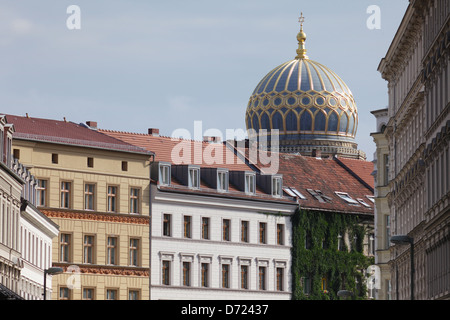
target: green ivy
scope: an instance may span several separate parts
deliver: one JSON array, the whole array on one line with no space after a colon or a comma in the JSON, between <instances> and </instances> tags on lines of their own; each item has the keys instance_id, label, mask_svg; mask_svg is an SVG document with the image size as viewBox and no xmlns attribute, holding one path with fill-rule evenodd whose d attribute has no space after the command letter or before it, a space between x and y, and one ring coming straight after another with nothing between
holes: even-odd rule
<instances>
[{"instance_id":1,"label":"green ivy","mask_svg":"<svg viewBox=\"0 0 450 320\"><path fill-rule=\"evenodd\" d=\"M340 299L336 293L343 288L354 293L352 299L365 299L367 290L364 276L364 272L372 261L362 253L364 237L366 233L366 229L357 216L330 212L323 212L298 209L292 218L293 226L293 244L292 251L293 293L292 298L296 300L333 300ZM342 250L338 250L339 235L348 234L351 241L350 248L347 243ZM309 295L304 293L305 284L302 278L309 277L310 289ZM322 289L322 278L326 278L326 293Z\"/></svg>"}]
</instances>

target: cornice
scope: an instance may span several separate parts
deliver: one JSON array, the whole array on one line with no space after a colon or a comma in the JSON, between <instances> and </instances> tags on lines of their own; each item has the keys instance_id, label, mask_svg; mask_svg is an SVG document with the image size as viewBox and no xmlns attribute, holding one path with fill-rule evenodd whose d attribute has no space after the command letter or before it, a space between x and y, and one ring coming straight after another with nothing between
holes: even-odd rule
<instances>
[{"instance_id":1,"label":"cornice","mask_svg":"<svg viewBox=\"0 0 450 320\"><path fill-rule=\"evenodd\" d=\"M138 267L126 266L115 266L97 265L93 265L81 264L77 265L72 263L53 263L53 267L60 267L66 272L69 267L74 265L78 267L81 274L111 275L126 276L149 277L149 268Z\"/></svg>"},{"instance_id":2,"label":"cornice","mask_svg":"<svg viewBox=\"0 0 450 320\"><path fill-rule=\"evenodd\" d=\"M105 222L124 223L134 224L149 225L149 217L141 215L133 214L101 213L103 212L89 211L81 211L62 209L44 208L40 208L40 211L48 217L51 218L76 219L81 220L89 220Z\"/></svg>"}]
</instances>

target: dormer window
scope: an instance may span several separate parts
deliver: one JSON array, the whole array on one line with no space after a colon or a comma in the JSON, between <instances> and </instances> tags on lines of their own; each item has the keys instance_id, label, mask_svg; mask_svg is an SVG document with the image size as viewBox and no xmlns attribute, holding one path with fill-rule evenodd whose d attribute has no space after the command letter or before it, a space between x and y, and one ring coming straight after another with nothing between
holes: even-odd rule
<instances>
[{"instance_id":1,"label":"dormer window","mask_svg":"<svg viewBox=\"0 0 450 320\"><path fill-rule=\"evenodd\" d=\"M364 199L358 198L357 197L357 201L364 206L368 208L370 208L372 207L363 200Z\"/></svg>"},{"instance_id":2,"label":"dormer window","mask_svg":"<svg viewBox=\"0 0 450 320\"><path fill-rule=\"evenodd\" d=\"M256 193L255 184L256 175L253 173L245 173L245 193L248 194L252 194L252 195Z\"/></svg>"},{"instance_id":3,"label":"dormer window","mask_svg":"<svg viewBox=\"0 0 450 320\"><path fill-rule=\"evenodd\" d=\"M159 181L160 185L164 185L166 186L170 185L171 181L171 168L170 164L159 163Z\"/></svg>"},{"instance_id":4,"label":"dormer window","mask_svg":"<svg viewBox=\"0 0 450 320\"><path fill-rule=\"evenodd\" d=\"M228 178L228 172L229 171L221 169L223 170L217 170L217 190L223 192L229 191L228 190L228 183L229 185Z\"/></svg>"},{"instance_id":5,"label":"dormer window","mask_svg":"<svg viewBox=\"0 0 450 320\"><path fill-rule=\"evenodd\" d=\"M272 196L277 197L281 197L282 193L282 177L280 176L273 176L272 179Z\"/></svg>"},{"instance_id":6,"label":"dormer window","mask_svg":"<svg viewBox=\"0 0 450 320\"><path fill-rule=\"evenodd\" d=\"M200 168L198 167L189 167L188 172L188 182L189 188L195 189L199 189L200 187Z\"/></svg>"},{"instance_id":7,"label":"dormer window","mask_svg":"<svg viewBox=\"0 0 450 320\"><path fill-rule=\"evenodd\" d=\"M358 205L359 203L359 202L350 197L348 193L342 192L335 192L338 196L349 204L354 205Z\"/></svg>"}]
</instances>

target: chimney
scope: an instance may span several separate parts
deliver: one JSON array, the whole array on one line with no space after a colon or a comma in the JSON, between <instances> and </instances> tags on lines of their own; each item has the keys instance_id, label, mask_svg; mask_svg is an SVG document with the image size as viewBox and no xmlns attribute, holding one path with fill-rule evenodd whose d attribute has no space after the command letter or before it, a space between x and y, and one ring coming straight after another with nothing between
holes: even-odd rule
<instances>
[{"instance_id":1,"label":"chimney","mask_svg":"<svg viewBox=\"0 0 450 320\"><path fill-rule=\"evenodd\" d=\"M149 128L148 130L148 134L151 135L155 136L159 136L159 129L155 128Z\"/></svg>"},{"instance_id":2,"label":"chimney","mask_svg":"<svg viewBox=\"0 0 450 320\"><path fill-rule=\"evenodd\" d=\"M92 129L97 129L97 122L91 121L86 121L86 124Z\"/></svg>"},{"instance_id":3,"label":"chimney","mask_svg":"<svg viewBox=\"0 0 450 320\"><path fill-rule=\"evenodd\" d=\"M312 157L314 157L320 159L321 157L321 150L315 149L313 149L312 152Z\"/></svg>"}]
</instances>

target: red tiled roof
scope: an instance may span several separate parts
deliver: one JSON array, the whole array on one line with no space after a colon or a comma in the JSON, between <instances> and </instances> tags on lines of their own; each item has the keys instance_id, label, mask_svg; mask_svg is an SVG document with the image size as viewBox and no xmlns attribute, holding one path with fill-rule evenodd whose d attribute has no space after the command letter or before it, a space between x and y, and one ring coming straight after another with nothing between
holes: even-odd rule
<instances>
[{"instance_id":1,"label":"red tiled roof","mask_svg":"<svg viewBox=\"0 0 450 320\"><path fill-rule=\"evenodd\" d=\"M15 130L13 138L19 139L41 141L52 143L59 143L121 151L150 154L146 150L129 144L125 142L91 129L84 125L75 123L68 121L61 121L50 119L35 118L12 115L5 115L8 123L14 124Z\"/></svg>"},{"instance_id":2,"label":"red tiled roof","mask_svg":"<svg viewBox=\"0 0 450 320\"><path fill-rule=\"evenodd\" d=\"M373 191L363 184L333 159L319 159L299 155L287 154L280 154L279 173L283 174L283 185L286 187L294 187L306 197L306 200L298 200L301 207L336 211L341 212L349 212L373 214L373 203L365 196L373 196ZM344 200L337 196L335 192L345 192L355 200L359 198L364 200L371 207L369 208L361 204L351 205ZM331 198L331 202L320 202L312 195L306 189L320 190L324 196Z\"/></svg>"},{"instance_id":3,"label":"red tiled roof","mask_svg":"<svg viewBox=\"0 0 450 320\"><path fill-rule=\"evenodd\" d=\"M327 210L339 212L351 212L358 213L373 214L374 205L366 196L373 196L373 187L374 183L371 174L373 170L373 163L367 161L348 159L319 159L295 154L267 152L267 157L272 159L272 163L264 165L261 160L258 153L255 161L250 161L257 169L266 174L274 174L278 173L283 175L283 187L291 187L296 188L307 200L299 200L300 206L304 208ZM363 204L351 205L344 200L337 196L335 192L347 192L352 199L363 199L366 204L371 207L365 207ZM330 197L331 202L319 202L314 196L309 193L307 189L320 190L324 196ZM250 152L248 148L243 149L241 147L238 151L248 159L250 159Z\"/></svg>"},{"instance_id":4,"label":"red tiled roof","mask_svg":"<svg viewBox=\"0 0 450 320\"><path fill-rule=\"evenodd\" d=\"M374 170L374 165L372 162L361 160L355 159L341 158L337 158L338 163L339 161L360 178L366 183L373 189L374 189L374 176L373 178L372 173Z\"/></svg>"},{"instance_id":5,"label":"red tiled roof","mask_svg":"<svg viewBox=\"0 0 450 320\"><path fill-rule=\"evenodd\" d=\"M251 171L251 169L240 159L223 143L212 143L200 141L177 139L164 136L156 136L149 134L145 134L116 131L101 129L99 131L105 134L128 143L145 149L155 153L155 161L166 162L173 164L194 164L202 167L217 168L227 168L234 171Z\"/></svg>"}]
</instances>

